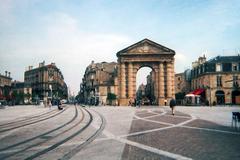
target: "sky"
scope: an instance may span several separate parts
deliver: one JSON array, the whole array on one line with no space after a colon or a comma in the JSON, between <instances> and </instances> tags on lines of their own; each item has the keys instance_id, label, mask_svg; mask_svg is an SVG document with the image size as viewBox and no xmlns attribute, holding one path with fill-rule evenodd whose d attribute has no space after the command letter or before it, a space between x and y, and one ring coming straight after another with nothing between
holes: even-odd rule
<instances>
[{"instance_id":1,"label":"sky","mask_svg":"<svg viewBox=\"0 0 240 160\"><path fill-rule=\"evenodd\" d=\"M219 55L237 55L240 51L240 0L134 0L122 1L104 0L0 0L0 73L4 74L5 70L10 71L14 80L23 81L25 68L30 65L37 67L39 62L45 61L47 63L55 62L58 68L62 71L65 80L70 90L76 94L79 90L80 83L86 68L93 60L96 62L108 62L117 61L116 53L122 49L145 38L152 40L171 49L175 50L175 72L179 73L191 67L191 63L204 53L209 59ZM144 79L147 77L143 76L140 78Z\"/></svg>"}]
</instances>

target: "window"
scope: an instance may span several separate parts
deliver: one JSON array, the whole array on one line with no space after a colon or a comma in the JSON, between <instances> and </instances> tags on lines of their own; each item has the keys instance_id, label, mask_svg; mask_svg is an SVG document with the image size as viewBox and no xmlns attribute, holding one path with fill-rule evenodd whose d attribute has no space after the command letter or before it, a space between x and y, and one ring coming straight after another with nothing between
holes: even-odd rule
<instances>
[{"instance_id":1,"label":"window","mask_svg":"<svg viewBox=\"0 0 240 160\"><path fill-rule=\"evenodd\" d=\"M232 71L232 64L230 63L223 63L222 66L222 71L227 72Z\"/></svg>"},{"instance_id":2,"label":"window","mask_svg":"<svg viewBox=\"0 0 240 160\"><path fill-rule=\"evenodd\" d=\"M238 87L238 76L233 76L233 87Z\"/></svg>"},{"instance_id":3,"label":"window","mask_svg":"<svg viewBox=\"0 0 240 160\"><path fill-rule=\"evenodd\" d=\"M217 76L217 87L221 87L222 85L222 77L221 76Z\"/></svg>"},{"instance_id":4,"label":"window","mask_svg":"<svg viewBox=\"0 0 240 160\"><path fill-rule=\"evenodd\" d=\"M219 72L221 71L221 64L216 64L216 71Z\"/></svg>"},{"instance_id":5,"label":"window","mask_svg":"<svg viewBox=\"0 0 240 160\"><path fill-rule=\"evenodd\" d=\"M237 64L233 64L232 67L232 71L237 71L238 69L238 68Z\"/></svg>"}]
</instances>

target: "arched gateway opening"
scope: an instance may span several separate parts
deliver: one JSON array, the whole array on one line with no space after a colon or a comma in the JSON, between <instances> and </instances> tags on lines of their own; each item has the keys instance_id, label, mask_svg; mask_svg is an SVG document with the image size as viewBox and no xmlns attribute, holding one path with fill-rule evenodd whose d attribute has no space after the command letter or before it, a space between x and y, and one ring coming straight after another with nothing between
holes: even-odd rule
<instances>
[{"instance_id":1,"label":"arched gateway opening","mask_svg":"<svg viewBox=\"0 0 240 160\"><path fill-rule=\"evenodd\" d=\"M136 92L136 100L134 100L134 103L136 103L136 101L142 105L154 105L155 103L154 86L155 84L153 80L153 69L149 67L145 66L144 66L137 71L136 82L137 91Z\"/></svg>"},{"instance_id":2,"label":"arched gateway opening","mask_svg":"<svg viewBox=\"0 0 240 160\"><path fill-rule=\"evenodd\" d=\"M153 90L155 98L155 103L159 105L164 105L165 99L169 104L170 99L174 98L175 94L174 81L174 59L175 51L147 39L145 39L132 45L122 50L117 53L118 61L118 80L119 84L118 93L118 104L121 105L126 106L130 103L128 102L136 99L136 75L138 70L143 67L147 66L152 68L152 80L154 84Z\"/></svg>"}]
</instances>

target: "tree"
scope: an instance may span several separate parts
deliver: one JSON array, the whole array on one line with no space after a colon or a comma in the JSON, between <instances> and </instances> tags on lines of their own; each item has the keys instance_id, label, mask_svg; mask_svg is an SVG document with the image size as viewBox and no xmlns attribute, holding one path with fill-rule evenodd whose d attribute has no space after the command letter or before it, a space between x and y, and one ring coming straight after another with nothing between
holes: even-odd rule
<instances>
[{"instance_id":1,"label":"tree","mask_svg":"<svg viewBox=\"0 0 240 160\"><path fill-rule=\"evenodd\" d=\"M15 100L16 104L20 104L23 103L24 99L24 93L22 91L18 92L19 91L14 90L12 96L13 94L13 99Z\"/></svg>"},{"instance_id":2,"label":"tree","mask_svg":"<svg viewBox=\"0 0 240 160\"><path fill-rule=\"evenodd\" d=\"M175 96L177 100L181 100L184 99L185 95L185 93L183 92L178 92L180 93L176 93Z\"/></svg>"},{"instance_id":3,"label":"tree","mask_svg":"<svg viewBox=\"0 0 240 160\"><path fill-rule=\"evenodd\" d=\"M111 101L116 100L117 96L113 93L108 93L107 96L107 101L108 99L111 105L112 103L113 102Z\"/></svg>"}]
</instances>

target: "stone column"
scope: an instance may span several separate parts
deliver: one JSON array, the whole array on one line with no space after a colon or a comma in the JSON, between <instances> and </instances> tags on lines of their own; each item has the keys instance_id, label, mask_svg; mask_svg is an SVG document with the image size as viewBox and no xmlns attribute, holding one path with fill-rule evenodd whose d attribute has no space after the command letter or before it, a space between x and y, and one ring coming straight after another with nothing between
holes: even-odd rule
<instances>
[{"instance_id":1,"label":"stone column","mask_svg":"<svg viewBox=\"0 0 240 160\"><path fill-rule=\"evenodd\" d=\"M172 65L169 61L167 64L167 97L169 101L172 97Z\"/></svg>"},{"instance_id":2,"label":"stone column","mask_svg":"<svg viewBox=\"0 0 240 160\"><path fill-rule=\"evenodd\" d=\"M137 67L136 69L135 65L133 65L132 79L132 87L133 85L132 89L133 87L132 93L133 91L132 95L133 93L133 98L136 98L136 81Z\"/></svg>"},{"instance_id":3,"label":"stone column","mask_svg":"<svg viewBox=\"0 0 240 160\"><path fill-rule=\"evenodd\" d=\"M160 62L159 67L159 99L158 104L160 105L164 105L165 96L164 95L164 72L163 63Z\"/></svg>"},{"instance_id":4,"label":"stone column","mask_svg":"<svg viewBox=\"0 0 240 160\"><path fill-rule=\"evenodd\" d=\"M133 70L133 66L131 62L128 64L128 98L133 98L133 74L132 76Z\"/></svg>"},{"instance_id":5,"label":"stone column","mask_svg":"<svg viewBox=\"0 0 240 160\"><path fill-rule=\"evenodd\" d=\"M154 74L154 82L155 80L154 92L156 101L157 101L159 96L158 92L159 84L159 73L158 75L159 71L159 70L155 68L154 71L155 69Z\"/></svg>"},{"instance_id":6,"label":"stone column","mask_svg":"<svg viewBox=\"0 0 240 160\"><path fill-rule=\"evenodd\" d=\"M125 68L125 64L123 63L121 63L120 68L121 66L120 71L121 69L121 75L120 80L121 78L120 82L121 80L120 84L121 82L120 87L121 85L120 92L121 98L126 98L126 79Z\"/></svg>"},{"instance_id":7,"label":"stone column","mask_svg":"<svg viewBox=\"0 0 240 160\"><path fill-rule=\"evenodd\" d=\"M117 93L118 97L118 102L120 100L121 96L121 66L119 61L118 63L118 78L117 76L118 84L118 88L117 92L118 94Z\"/></svg>"},{"instance_id":8,"label":"stone column","mask_svg":"<svg viewBox=\"0 0 240 160\"><path fill-rule=\"evenodd\" d=\"M174 61L173 59L172 66L172 97L175 98L175 72L174 65Z\"/></svg>"}]
</instances>

